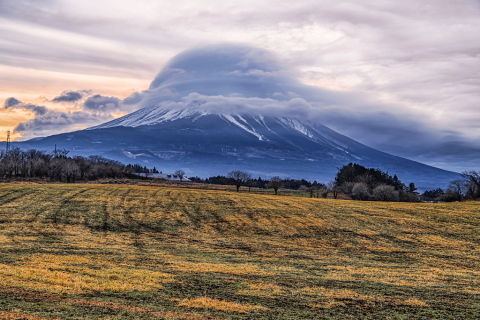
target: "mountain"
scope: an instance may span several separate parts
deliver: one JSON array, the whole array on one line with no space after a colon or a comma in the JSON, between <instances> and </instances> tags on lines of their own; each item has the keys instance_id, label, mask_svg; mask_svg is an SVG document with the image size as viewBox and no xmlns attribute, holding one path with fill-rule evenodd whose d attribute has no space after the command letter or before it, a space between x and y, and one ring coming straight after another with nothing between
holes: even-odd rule
<instances>
[{"instance_id":1,"label":"mountain","mask_svg":"<svg viewBox=\"0 0 480 320\"><path fill-rule=\"evenodd\" d=\"M51 150L55 146L70 150L72 154L98 154L127 163L140 163L167 172L182 168L190 176L200 176L223 175L232 170L244 170L256 176L267 178L276 176L314 180L325 182L333 179L339 168L351 162L379 169L398 176L404 183L415 182L419 189L429 189L447 186L449 181L460 178L460 174L435 168L376 150L338 133L319 123L306 120L305 112L311 107L307 101L313 99L327 101L330 97L320 90L303 85L285 74L274 60L260 50L235 46L222 46L197 49L183 53L173 59L152 82L149 89L123 100L123 105L134 105L138 110L120 118L88 129L22 142L22 148L30 147Z\"/></svg>"},{"instance_id":2,"label":"mountain","mask_svg":"<svg viewBox=\"0 0 480 320\"><path fill-rule=\"evenodd\" d=\"M157 106L142 109L110 122L85 130L47 137L40 140L26 142L30 147L51 148L55 145L70 150L74 154L100 154L127 163L143 163L167 172L182 168L190 175L208 176L222 174L235 169L244 170L258 176L269 177L277 175L285 177L322 181L332 180L339 167L352 162L380 169L399 176L404 183L414 181L419 188L427 189L446 185L450 181L458 178L458 174L446 171L375 150L338 133L320 124L307 123L291 117L275 117L256 114L222 114L204 110L201 102L194 102L181 109L170 109Z\"/></svg>"}]
</instances>

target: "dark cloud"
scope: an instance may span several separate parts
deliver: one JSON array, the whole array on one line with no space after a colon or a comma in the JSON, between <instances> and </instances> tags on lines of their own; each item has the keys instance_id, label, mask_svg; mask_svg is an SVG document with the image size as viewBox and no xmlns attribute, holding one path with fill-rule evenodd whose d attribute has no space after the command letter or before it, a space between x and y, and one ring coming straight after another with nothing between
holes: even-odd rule
<instances>
[{"instance_id":1,"label":"dark cloud","mask_svg":"<svg viewBox=\"0 0 480 320\"><path fill-rule=\"evenodd\" d=\"M86 128L95 125L114 119L111 113L119 110L121 99L114 97L108 97L96 94L88 98L82 106L84 110L78 110L79 106L72 106L66 111L53 110L46 107L33 104L24 103L14 98L7 99L5 104L9 108L21 109L33 111L36 114L34 118L25 122L18 124L14 131L22 134L22 139L29 139L35 137L44 136ZM51 100L53 102L74 102L91 93L91 91L85 90L77 91L65 91L59 96Z\"/></svg>"},{"instance_id":2,"label":"dark cloud","mask_svg":"<svg viewBox=\"0 0 480 320\"><path fill-rule=\"evenodd\" d=\"M142 94L138 92L135 92L123 100L123 103L129 105L135 104L140 102L143 98Z\"/></svg>"},{"instance_id":3,"label":"dark cloud","mask_svg":"<svg viewBox=\"0 0 480 320\"><path fill-rule=\"evenodd\" d=\"M31 104L25 104L21 106L23 107L21 108L33 111L36 115L44 115L48 110L49 109L44 106L39 106Z\"/></svg>"},{"instance_id":4,"label":"dark cloud","mask_svg":"<svg viewBox=\"0 0 480 320\"><path fill-rule=\"evenodd\" d=\"M121 100L119 98L113 97L102 96L102 95L97 94L88 98L84 103L84 107L87 109L91 110L95 110L103 112L114 111L119 109L119 104Z\"/></svg>"},{"instance_id":5,"label":"dark cloud","mask_svg":"<svg viewBox=\"0 0 480 320\"><path fill-rule=\"evenodd\" d=\"M24 103L14 98L10 98L5 101L6 109L20 109L33 111L36 114L34 118L25 122L18 124L14 131L22 134L22 140L38 137L51 135L59 133L77 130L94 126L114 119L112 113L136 110L136 104L144 97L139 93L135 93L125 100L131 104L124 103L121 99L111 96L105 96L98 94L92 95L91 90L78 90L76 91L65 91L60 95L49 101L52 102L76 102L89 96L82 104L73 104L64 111L50 109L44 106L39 106L34 104Z\"/></svg>"},{"instance_id":6,"label":"dark cloud","mask_svg":"<svg viewBox=\"0 0 480 320\"><path fill-rule=\"evenodd\" d=\"M13 97L9 97L11 98L7 98L4 105L5 109L16 106L16 105L21 104L21 101L20 101Z\"/></svg>"},{"instance_id":7,"label":"dark cloud","mask_svg":"<svg viewBox=\"0 0 480 320\"><path fill-rule=\"evenodd\" d=\"M52 102L58 103L59 102L75 102L83 98L83 92L71 91L63 91L61 95L56 97L53 100L52 98Z\"/></svg>"},{"instance_id":8,"label":"dark cloud","mask_svg":"<svg viewBox=\"0 0 480 320\"><path fill-rule=\"evenodd\" d=\"M411 115L400 114L393 111L369 112L370 106L366 106L357 110L344 108L338 106L318 108L310 115L310 120L321 123L343 134L369 146L385 152L449 170L460 172L468 168L478 167L478 160L480 156L480 142L471 139L460 130L443 130L425 124L424 119ZM395 106L387 105L383 109L396 110Z\"/></svg>"},{"instance_id":9,"label":"dark cloud","mask_svg":"<svg viewBox=\"0 0 480 320\"><path fill-rule=\"evenodd\" d=\"M5 102L5 109L23 109L32 111L37 115L41 115L45 114L48 110L45 106L40 106L32 104L23 103L15 98L11 97L12 98L8 98Z\"/></svg>"},{"instance_id":10,"label":"dark cloud","mask_svg":"<svg viewBox=\"0 0 480 320\"><path fill-rule=\"evenodd\" d=\"M68 112L64 112L52 110L48 110L46 113L36 116L35 118L23 123L21 123L13 130L22 134L27 139L35 137L44 136L78 130L78 129L88 127L103 122L112 120L114 118L109 114L96 114L84 111Z\"/></svg>"}]
</instances>

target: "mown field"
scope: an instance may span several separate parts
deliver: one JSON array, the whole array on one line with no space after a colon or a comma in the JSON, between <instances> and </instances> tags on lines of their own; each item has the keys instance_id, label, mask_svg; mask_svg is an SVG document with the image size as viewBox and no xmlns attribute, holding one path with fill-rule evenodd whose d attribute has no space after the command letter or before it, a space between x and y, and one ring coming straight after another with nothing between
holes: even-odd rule
<instances>
[{"instance_id":1,"label":"mown field","mask_svg":"<svg viewBox=\"0 0 480 320\"><path fill-rule=\"evenodd\" d=\"M0 184L0 319L310 319L480 319L480 202L431 204L363 202L242 193L214 190L199 190L171 187L81 184Z\"/></svg>"}]
</instances>

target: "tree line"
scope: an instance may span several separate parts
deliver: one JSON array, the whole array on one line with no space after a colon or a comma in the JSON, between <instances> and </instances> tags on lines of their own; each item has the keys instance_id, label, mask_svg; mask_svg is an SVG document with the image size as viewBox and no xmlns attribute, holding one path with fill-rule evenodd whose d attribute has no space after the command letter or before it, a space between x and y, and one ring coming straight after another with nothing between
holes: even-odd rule
<instances>
[{"instance_id":1,"label":"tree line","mask_svg":"<svg viewBox=\"0 0 480 320\"><path fill-rule=\"evenodd\" d=\"M34 149L24 151L19 148L12 148L12 149L0 152L0 178L30 178L49 179L53 181L67 182L67 183L108 178L130 178L135 177L135 168L127 166L118 161L112 160L96 155L92 155L87 157L79 156L68 157L69 151L64 149L56 149L52 152L48 152Z\"/></svg>"},{"instance_id":2,"label":"tree line","mask_svg":"<svg viewBox=\"0 0 480 320\"><path fill-rule=\"evenodd\" d=\"M326 197L330 193L335 200L341 193L355 200L392 201L404 201L409 202L422 201L461 201L471 199L480 199L480 173L475 171L463 172L463 179L452 181L446 190L439 188L432 190L427 190L420 196L413 182L406 185L400 181L396 175L392 176L378 169L368 168L355 163L351 163L340 168L335 176L335 180L326 184L308 181L304 179L283 179L277 176L270 179L254 178L248 173L237 170L230 171L226 176L219 175L204 179L197 177L190 177L190 182L225 185L235 185L238 192L241 186L259 188L272 188L277 195L279 189L302 190L309 192L311 197ZM0 178L37 178L70 183L70 182L83 181L111 178L115 179L128 178L139 178L139 173L146 177L152 173L160 173L156 168L151 169L137 164L126 164L97 155L86 156L68 156L69 150L59 149L49 152L33 149L24 151L19 148L13 148L7 151L0 151ZM183 178L184 172L179 169L176 173Z\"/></svg>"},{"instance_id":3,"label":"tree line","mask_svg":"<svg viewBox=\"0 0 480 320\"><path fill-rule=\"evenodd\" d=\"M440 201L451 202L456 201L475 200L480 199L480 172L474 171L466 171L461 174L463 178L451 181L448 187L444 190L440 188L425 191L422 195L422 200L427 201Z\"/></svg>"},{"instance_id":4,"label":"tree line","mask_svg":"<svg viewBox=\"0 0 480 320\"><path fill-rule=\"evenodd\" d=\"M245 172L237 170L229 171L226 176L218 175L203 179L198 177L189 177L190 181L198 183L225 185L231 185L236 186L237 192L241 186L252 188L266 189L271 188L277 193L279 188L294 190L319 190L327 186L316 181L312 182L302 179L282 179L279 177L274 177L270 179L254 178L249 174Z\"/></svg>"},{"instance_id":5,"label":"tree line","mask_svg":"<svg viewBox=\"0 0 480 320\"><path fill-rule=\"evenodd\" d=\"M321 197L326 198L329 193L334 199L338 198L340 194L344 194L355 200L388 201L394 201L415 202L420 200L417 190L414 183L409 183L408 186L401 182L396 175L390 176L389 174L378 169L371 168L367 168L358 164L351 163L340 168L335 177L335 180L325 184L319 183L315 181L312 183L303 179L299 180L293 179L282 179L278 176L267 180L260 178L254 178L249 174L245 172L236 170L230 172L225 176L217 176L204 179L196 177L190 178L191 181L196 182L229 185L235 185L238 192L241 186L261 188L272 188L276 195L279 189L302 190L309 192L311 197Z\"/></svg>"}]
</instances>

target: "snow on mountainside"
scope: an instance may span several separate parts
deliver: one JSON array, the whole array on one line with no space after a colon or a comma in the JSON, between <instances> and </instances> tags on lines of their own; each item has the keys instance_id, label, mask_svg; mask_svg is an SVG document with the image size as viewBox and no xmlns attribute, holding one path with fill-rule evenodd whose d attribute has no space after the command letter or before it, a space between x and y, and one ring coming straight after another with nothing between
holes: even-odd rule
<instances>
[{"instance_id":1,"label":"snow on mountainside","mask_svg":"<svg viewBox=\"0 0 480 320\"><path fill-rule=\"evenodd\" d=\"M273 134L278 134L268 127L265 121L265 116L258 114L253 115L249 114L245 115L235 114L223 114L201 109L202 103L196 101L189 104L183 109L170 109L160 106L156 106L142 109L115 120L87 129L88 130L102 129L121 126L130 127L157 125L166 122L171 122L182 119L187 119L193 123L201 118L209 115L213 115L240 128L246 132L254 136L261 141L268 141L268 138L258 133L259 127L267 130ZM308 128L297 119L289 117L269 117L288 130L293 130L317 142L317 135L321 136L322 140L326 139L331 142L334 138L313 128ZM249 120L244 119L248 117Z\"/></svg>"},{"instance_id":2,"label":"snow on mountainside","mask_svg":"<svg viewBox=\"0 0 480 320\"><path fill-rule=\"evenodd\" d=\"M192 102L184 109L169 109L158 106L149 107L138 110L137 111L122 117L100 125L89 128L88 130L106 128L118 126L135 127L143 125L152 125L159 124L166 121L172 121L183 118L188 118L194 115L201 116L209 114L210 113L199 108L201 104L197 102Z\"/></svg>"}]
</instances>

